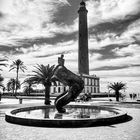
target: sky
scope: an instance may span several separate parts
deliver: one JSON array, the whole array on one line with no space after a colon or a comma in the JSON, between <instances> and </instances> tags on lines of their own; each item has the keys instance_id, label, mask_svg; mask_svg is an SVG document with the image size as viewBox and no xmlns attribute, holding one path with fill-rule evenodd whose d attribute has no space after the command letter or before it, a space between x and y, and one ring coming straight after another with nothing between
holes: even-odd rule
<instances>
[{"instance_id":1,"label":"sky","mask_svg":"<svg viewBox=\"0 0 140 140\"><path fill-rule=\"evenodd\" d=\"M25 73L19 72L19 78L23 79L35 69L34 66L38 64L51 65L57 65L57 58L62 54L64 54L65 62L65 66L72 71L76 73L78 72L78 13L77 13L81 0L0 0L0 58L6 58L10 61L5 62L10 65L15 59L21 59L27 67L27 71ZM107 91L107 85L111 82L123 82L127 84L126 92L135 92L140 93L140 0L85 0L88 13L88 29L89 41L88 39L89 47L89 63L90 75L96 74L100 78L101 92ZM16 77L16 72L14 71L9 72L9 66L1 68L4 70L0 72L3 77L7 80Z\"/></svg>"}]
</instances>

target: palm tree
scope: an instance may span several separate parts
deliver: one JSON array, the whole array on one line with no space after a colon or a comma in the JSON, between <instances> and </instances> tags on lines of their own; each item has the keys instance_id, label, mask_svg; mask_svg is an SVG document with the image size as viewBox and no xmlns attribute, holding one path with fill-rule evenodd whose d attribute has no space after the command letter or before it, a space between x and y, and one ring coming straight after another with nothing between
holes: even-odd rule
<instances>
[{"instance_id":1,"label":"palm tree","mask_svg":"<svg viewBox=\"0 0 140 140\"><path fill-rule=\"evenodd\" d=\"M5 64L5 61L7 61L7 59L0 59L0 66L7 66L7 64ZM1 72L3 70L1 69L0 69ZM2 62L2 63L1 64L1 62ZM4 62L4 63L3 64L3 62Z\"/></svg>"},{"instance_id":2,"label":"palm tree","mask_svg":"<svg viewBox=\"0 0 140 140\"><path fill-rule=\"evenodd\" d=\"M0 75L0 87L4 88L4 86L2 82L3 82L4 78ZM1 100L1 92L0 94L0 102Z\"/></svg>"},{"instance_id":3,"label":"palm tree","mask_svg":"<svg viewBox=\"0 0 140 140\"><path fill-rule=\"evenodd\" d=\"M18 84L19 78L19 70L22 70L20 71L25 72L23 71L27 69L23 62L19 59L16 60L12 62L14 63L11 65L10 66L10 70L8 71L14 70L12 69L16 69L16 74L17 74L16 78L17 84ZM18 88L17 86L19 85L17 85L16 84L15 91L16 92Z\"/></svg>"},{"instance_id":4,"label":"palm tree","mask_svg":"<svg viewBox=\"0 0 140 140\"><path fill-rule=\"evenodd\" d=\"M42 65L44 64L39 65L39 64L36 66L34 67L38 70L34 71L32 71L36 74L32 75L31 76L28 80L35 84L42 84L45 88L45 104L48 105L50 104L50 95L51 79L51 78L53 74L54 66L55 65L51 66L49 64L46 66Z\"/></svg>"},{"instance_id":5,"label":"palm tree","mask_svg":"<svg viewBox=\"0 0 140 140\"><path fill-rule=\"evenodd\" d=\"M4 87L3 83L2 83L4 79L0 74L0 87Z\"/></svg>"},{"instance_id":6,"label":"palm tree","mask_svg":"<svg viewBox=\"0 0 140 140\"><path fill-rule=\"evenodd\" d=\"M7 86L8 91L12 90L14 96L15 95L16 97L16 88L19 89L20 87L20 82L12 78L8 81Z\"/></svg>"},{"instance_id":7,"label":"palm tree","mask_svg":"<svg viewBox=\"0 0 140 140\"><path fill-rule=\"evenodd\" d=\"M3 83L4 79L0 74L0 86L2 89L4 94L5 89L6 89Z\"/></svg>"},{"instance_id":8,"label":"palm tree","mask_svg":"<svg viewBox=\"0 0 140 140\"><path fill-rule=\"evenodd\" d=\"M125 90L126 88L126 84L121 82L113 82L115 83L110 83L110 85L108 85L108 88L115 91L116 101L119 101L119 97L120 93L119 91L121 90Z\"/></svg>"},{"instance_id":9,"label":"palm tree","mask_svg":"<svg viewBox=\"0 0 140 140\"><path fill-rule=\"evenodd\" d=\"M24 89L24 93L26 93L27 95L31 95L29 94L33 91L32 84L33 86L33 82L28 79L25 79L23 83L24 85L25 83Z\"/></svg>"}]
</instances>

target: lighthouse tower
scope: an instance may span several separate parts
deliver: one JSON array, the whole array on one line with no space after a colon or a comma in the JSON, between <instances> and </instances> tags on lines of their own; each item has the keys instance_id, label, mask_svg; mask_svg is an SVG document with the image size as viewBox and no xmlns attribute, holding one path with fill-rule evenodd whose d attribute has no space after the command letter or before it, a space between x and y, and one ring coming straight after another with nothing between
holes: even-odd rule
<instances>
[{"instance_id":1,"label":"lighthouse tower","mask_svg":"<svg viewBox=\"0 0 140 140\"><path fill-rule=\"evenodd\" d=\"M81 74L85 74L89 75L89 65L88 50L88 34L87 19L87 12L88 12L86 8L86 5L84 1L83 0L80 4L80 7L78 11L79 17L79 41L78 56L78 72Z\"/></svg>"},{"instance_id":2,"label":"lighthouse tower","mask_svg":"<svg viewBox=\"0 0 140 140\"><path fill-rule=\"evenodd\" d=\"M88 11L87 11L85 2L82 0L82 2L80 4L79 11L78 9L79 19L79 35L78 58L78 72L82 79L83 79L84 83L84 88L82 92L83 93L89 94L96 93L100 93L100 78L95 75L89 75L89 65L88 48L88 30L87 19L87 15ZM62 83L58 82L57 81L57 86L53 85L52 85L51 89L51 93L59 93L66 92L67 90L67 86L64 86ZM61 55L62 56L58 58L58 64L62 66L63 66L65 61L63 57L65 56Z\"/></svg>"}]
</instances>

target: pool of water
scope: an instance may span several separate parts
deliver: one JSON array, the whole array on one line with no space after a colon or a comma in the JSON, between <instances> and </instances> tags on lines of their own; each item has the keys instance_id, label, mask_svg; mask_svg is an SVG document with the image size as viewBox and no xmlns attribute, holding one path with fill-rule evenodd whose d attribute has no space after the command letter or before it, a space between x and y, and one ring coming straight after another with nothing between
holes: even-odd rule
<instances>
[{"instance_id":1,"label":"pool of water","mask_svg":"<svg viewBox=\"0 0 140 140\"><path fill-rule=\"evenodd\" d=\"M16 115L18 117L28 118L43 119L67 119L65 120L74 119L84 119L86 118L93 119L107 117L113 116L117 114L116 112L106 110L91 108L76 108L68 107L66 108L67 112L62 114L57 112L58 111L54 108L47 108L37 109L26 111L18 112L13 115Z\"/></svg>"}]
</instances>

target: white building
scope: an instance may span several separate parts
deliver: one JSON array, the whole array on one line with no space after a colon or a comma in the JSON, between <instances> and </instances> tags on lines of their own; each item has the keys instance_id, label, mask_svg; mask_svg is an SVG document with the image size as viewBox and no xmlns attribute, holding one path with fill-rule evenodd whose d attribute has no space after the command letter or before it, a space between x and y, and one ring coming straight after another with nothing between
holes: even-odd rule
<instances>
[{"instance_id":1,"label":"white building","mask_svg":"<svg viewBox=\"0 0 140 140\"><path fill-rule=\"evenodd\" d=\"M99 77L98 77L95 75L90 75L82 74L81 76L84 82L84 88L82 92L83 93L88 93L86 94L90 93L91 94L96 93L100 93L100 86ZM56 82L57 84L57 86L52 85L51 88L51 92L50 90L51 94L57 93L60 94L67 90L68 89L70 88L68 86L64 86L62 83L58 82Z\"/></svg>"}]
</instances>

